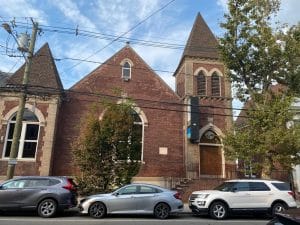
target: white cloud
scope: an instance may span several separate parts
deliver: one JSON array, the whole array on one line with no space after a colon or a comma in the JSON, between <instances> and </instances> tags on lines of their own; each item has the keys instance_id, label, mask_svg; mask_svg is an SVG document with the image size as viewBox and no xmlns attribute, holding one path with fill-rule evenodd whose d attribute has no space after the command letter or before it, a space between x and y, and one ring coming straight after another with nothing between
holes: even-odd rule
<instances>
[{"instance_id":1,"label":"white cloud","mask_svg":"<svg viewBox=\"0 0 300 225\"><path fill-rule=\"evenodd\" d=\"M137 11L137 15L140 20L142 20L144 19L159 8L159 0L150 0L152 1L139 0L138 2L139 6L139 10Z\"/></svg>"},{"instance_id":2,"label":"white cloud","mask_svg":"<svg viewBox=\"0 0 300 225\"><path fill-rule=\"evenodd\" d=\"M8 1L1 1L1 7L0 11L2 15L4 14L9 17L31 17L41 23L47 24L47 17L45 13L41 10L35 7L29 2L25 0L12 0Z\"/></svg>"},{"instance_id":3,"label":"white cloud","mask_svg":"<svg viewBox=\"0 0 300 225\"><path fill-rule=\"evenodd\" d=\"M287 23L290 25L294 25L300 22L300 16L299 12L300 6L300 1L298 0L281 0L281 6L278 15L279 22L283 23ZM217 0L217 5L221 6L224 10L225 11L229 10L227 6L228 0Z\"/></svg>"},{"instance_id":4,"label":"white cloud","mask_svg":"<svg viewBox=\"0 0 300 225\"><path fill-rule=\"evenodd\" d=\"M68 19L77 24L80 26L88 27L92 29L96 29L96 26L88 17L84 16L80 10L75 2L70 0L52 0L52 4L58 8Z\"/></svg>"},{"instance_id":5,"label":"white cloud","mask_svg":"<svg viewBox=\"0 0 300 225\"><path fill-rule=\"evenodd\" d=\"M103 27L109 30L113 30L115 34L121 34L127 31L134 26L151 14L153 12L159 8L159 0L153 0L149 1L141 0L122 0L108 1L98 0L96 5L97 9L97 16L100 22L106 25ZM137 28L135 30L145 26L153 18L150 18L146 23L141 25ZM155 18L157 20L157 13Z\"/></svg>"},{"instance_id":6,"label":"white cloud","mask_svg":"<svg viewBox=\"0 0 300 225\"><path fill-rule=\"evenodd\" d=\"M300 16L299 12L300 6L300 1L298 0L282 0L280 10L278 15L279 21L283 23L287 23L290 25L294 25L300 22Z\"/></svg>"},{"instance_id":7,"label":"white cloud","mask_svg":"<svg viewBox=\"0 0 300 225\"><path fill-rule=\"evenodd\" d=\"M229 0L217 0L217 5L222 7L224 11L227 11L228 9L227 5L228 1Z\"/></svg>"}]
</instances>

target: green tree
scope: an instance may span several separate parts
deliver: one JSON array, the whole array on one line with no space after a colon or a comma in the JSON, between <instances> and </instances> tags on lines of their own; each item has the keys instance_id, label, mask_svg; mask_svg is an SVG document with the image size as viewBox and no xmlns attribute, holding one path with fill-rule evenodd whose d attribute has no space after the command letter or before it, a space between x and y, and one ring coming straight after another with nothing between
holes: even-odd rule
<instances>
[{"instance_id":1,"label":"green tree","mask_svg":"<svg viewBox=\"0 0 300 225\"><path fill-rule=\"evenodd\" d=\"M91 109L81 124L80 137L72 146L75 163L80 169L81 174L77 178L80 190L82 194L101 193L108 192L117 187L130 182L131 178L138 173L141 156L141 129L138 129L134 124L133 104L129 102L119 104L109 103L105 103L105 112L101 121L99 121L100 107L95 105Z\"/></svg>"},{"instance_id":2,"label":"green tree","mask_svg":"<svg viewBox=\"0 0 300 225\"><path fill-rule=\"evenodd\" d=\"M228 69L228 75L237 90L237 95L241 101L246 101L248 97L260 92L265 93L274 82L283 83L290 87L290 90L300 93L299 86L295 86L295 79L299 77L292 74L299 73L299 25L290 28L288 32L283 32L282 29L272 29L271 22L278 11L280 4L280 0L229 0L228 3L229 12L225 16L226 21L220 25L225 29L224 37L220 39L220 51L223 60Z\"/></svg>"},{"instance_id":3,"label":"green tree","mask_svg":"<svg viewBox=\"0 0 300 225\"><path fill-rule=\"evenodd\" d=\"M299 148L299 128L286 129L286 122L293 119L293 113L290 109L291 102L293 101L293 95L300 94L299 77L299 58L300 54L299 45L299 25L289 28L286 33L281 29L273 29L271 25L271 21L279 10L280 0L228 0L228 12L225 16L225 22L221 24L225 31L224 37L220 39L220 52L223 60L228 70L227 73L237 92L237 96L241 101L251 103L246 114L247 118L244 122L244 127L236 127L234 131L229 132L225 138L226 148L226 154L228 158L234 159L238 158L247 163L251 163L257 171L262 171L265 176L269 176L272 169L279 163L284 168L288 169L300 159L296 153ZM284 84L286 88L284 92L275 94L271 91L274 84Z\"/></svg>"},{"instance_id":4,"label":"green tree","mask_svg":"<svg viewBox=\"0 0 300 225\"><path fill-rule=\"evenodd\" d=\"M282 98L282 96L277 93L270 96L267 102L259 95L256 99L256 105L260 105L260 108L251 107L246 114L247 118L242 125L235 127L235 130L228 133L224 141L225 147L225 155L231 159L240 159L247 165L251 165L254 172L263 174L261 175L267 178L271 176L271 172L279 168L289 171L292 166L300 163L300 157L299 153L300 145L300 128L298 124L291 127L287 128L287 121L292 121L294 114L289 108L294 98L288 97Z\"/></svg>"}]
</instances>

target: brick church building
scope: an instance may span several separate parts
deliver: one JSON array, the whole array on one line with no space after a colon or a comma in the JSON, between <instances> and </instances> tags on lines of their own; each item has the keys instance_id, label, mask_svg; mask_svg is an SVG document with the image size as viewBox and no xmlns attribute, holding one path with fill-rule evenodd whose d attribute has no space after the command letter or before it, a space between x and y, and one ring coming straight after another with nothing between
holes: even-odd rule
<instances>
[{"instance_id":1,"label":"brick church building","mask_svg":"<svg viewBox=\"0 0 300 225\"><path fill-rule=\"evenodd\" d=\"M134 100L135 104L134 110L138 116L135 122L140 128L142 132L141 143L141 159L142 164L139 172L133 179L134 181L155 183L166 186L170 179L189 178L199 179L216 178L231 178L232 163L225 160L222 141L225 132L232 124L231 109L232 105L231 90L231 84L226 78L226 70L220 59L217 48L218 42L200 14L198 14L192 29L178 66L174 74L176 82L175 92L149 67L129 44L124 47L104 63L68 89L64 90L53 58L48 43L41 47L34 56L28 85L26 89L27 97L21 134L15 175L64 175L71 176L80 174L80 170L74 166L71 145L79 136L81 119L85 116L90 106L101 98L108 97L119 103L123 99L115 97L114 88L121 90L123 98L129 97ZM12 75L1 81L0 110L0 180L5 178L18 105L18 95L22 88L21 84L24 70L24 65ZM105 107L99 115L99 121L105 112Z\"/></svg>"}]
</instances>

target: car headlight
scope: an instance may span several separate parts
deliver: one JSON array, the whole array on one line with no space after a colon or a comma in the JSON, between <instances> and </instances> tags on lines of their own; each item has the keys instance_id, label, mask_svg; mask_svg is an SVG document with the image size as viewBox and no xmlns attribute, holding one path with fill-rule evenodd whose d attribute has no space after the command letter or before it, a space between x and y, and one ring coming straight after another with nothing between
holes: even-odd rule
<instances>
[{"instance_id":1,"label":"car headlight","mask_svg":"<svg viewBox=\"0 0 300 225\"><path fill-rule=\"evenodd\" d=\"M205 199L210 195L208 194L199 194L198 193L197 198Z\"/></svg>"}]
</instances>

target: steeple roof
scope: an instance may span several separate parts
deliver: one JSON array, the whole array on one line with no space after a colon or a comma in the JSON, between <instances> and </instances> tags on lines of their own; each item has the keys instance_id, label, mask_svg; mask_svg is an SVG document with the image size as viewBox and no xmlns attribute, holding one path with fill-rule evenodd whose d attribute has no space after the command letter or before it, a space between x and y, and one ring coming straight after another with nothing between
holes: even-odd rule
<instances>
[{"instance_id":1,"label":"steeple roof","mask_svg":"<svg viewBox=\"0 0 300 225\"><path fill-rule=\"evenodd\" d=\"M48 89L48 91L52 89L54 92L58 92L63 89L63 86L58 73L51 51L47 42L33 55L32 62L30 73L28 77L28 84L29 88L38 88L42 89L40 91ZM23 81L24 72L25 68L25 63L7 80L7 85L21 85Z\"/></svg>"},{"instance_id":2,"label":"steeple roof","mask_svg":"<svg viewBox=\"0 0 300 225\"><path fill-rule=\"evenodd\" d=\"M217 40L208 26L204 20L200 13L198 13L186 45L183 53L182 58L186 56L197 57L214 59L218 59L219 57L217 48L218 44Z\"/></svg>"}]
</instances>

